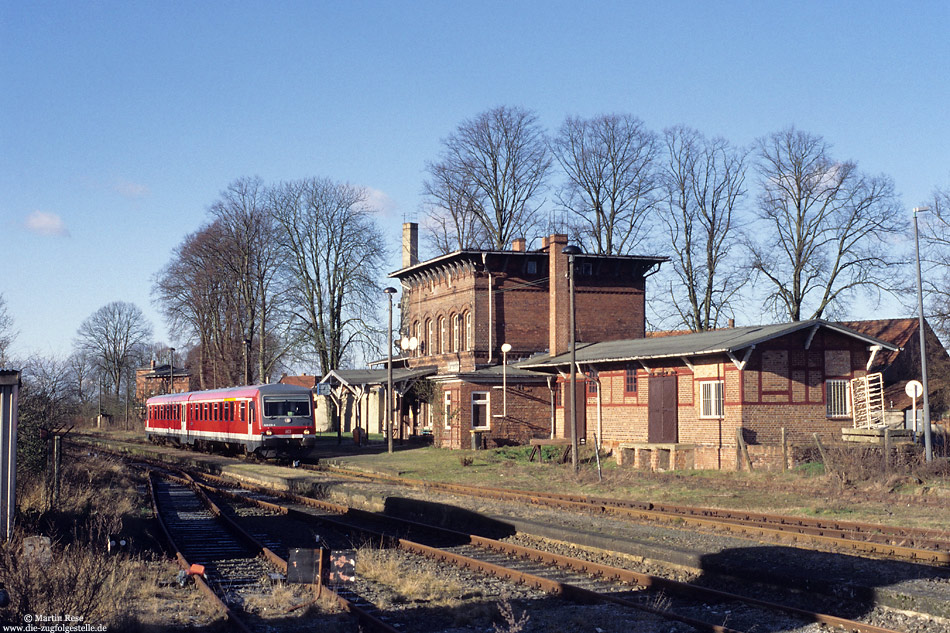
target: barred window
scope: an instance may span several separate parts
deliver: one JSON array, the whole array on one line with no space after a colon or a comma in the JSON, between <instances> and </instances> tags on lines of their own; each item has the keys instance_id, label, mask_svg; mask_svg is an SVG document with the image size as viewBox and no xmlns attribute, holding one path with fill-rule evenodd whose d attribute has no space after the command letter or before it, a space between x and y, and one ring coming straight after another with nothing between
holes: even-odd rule
<instances>
[{"instance_id":1,"label":"barred window","mask_svg":"<svg viewBox=\"0 0 950 633\"><path fill-rule=\"evenodd\" d=\"M701 395L701 408L700 417L705 418L715 418L722 417L724 413L723 384L722 380L704 381L700 383Z\"/></svg>"},{"instance_id":2,"label":"barred window","mask_svg":"<svg viewBox=\"0 0 950 633\"><path fill-rule=\"evenodd\" d=\"M826 413L827 417L844 417L850 415L849 381L841 379L826 380Z\"/></svg>"}]
</instances>

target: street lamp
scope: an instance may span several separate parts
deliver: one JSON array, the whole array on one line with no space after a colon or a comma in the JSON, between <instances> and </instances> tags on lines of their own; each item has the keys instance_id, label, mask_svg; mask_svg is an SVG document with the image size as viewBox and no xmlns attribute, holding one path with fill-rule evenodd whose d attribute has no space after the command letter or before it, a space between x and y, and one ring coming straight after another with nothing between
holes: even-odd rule
<instances>
[{"instance_id":1,"label":"street lamp","mask_svg":"<svg viewBox=\"0 0 950 633\"><path fill-rule=\"evenodd\" d=\"M506 376L507 372L507 353L511 351L512 347L508 342L502 344L501 349L503 356L503 417L507 418L507 380Z\"/></svg>"},{"instance_id":2,"label":"street lamp","mask_svg":"<svg viewBox=\"0 0 950 633\"><path fill-rule=\"evenodd\" d=\"M244 350L244 384L247 385L249 384L249 372L250 352L251 338L243 338Z\"/></svg>"},{"instance_id":3,"label":"street lamp","mask_svg":"<svg viewBox=\"0 0 950 633\"><path fill-rule=\"evenodd\" d=\"M411 356L417 348L419 343L418 339L414 336L410 338L404 336L400 342L400 346L403 351L406 352L408 351Z\"/></svg>"},{"instance_id":4,"label":"street lamp","mask_svg":"<svg viewBox=\"0 0 950 633\"><path fill-rule=\"evenodd\" d=\"M388 334L386 342L388 351L387 376L387 384L385 418L388 447L388 453L393 453L392 412L392 395L393 389L392 366L392 358L393 342L392 338L393 318L393 297L397 292L396 288L386 287L383 292L388 295L389 301L389 309Z\"/></svg>"},{"instance_id":5,"label":"street lamp","mask_svg":"<svg viewBox=\"0 0 950 633\"><path fill-rule=\"evenodd\" d=\"M169 368L169 375L170 379L169 384L169 393L174 393L174 375L173 370L174 356L175 348L171 347L169 349L170 353Z\"/></svg>"},{"instance_id":6,"label":"street lamp","mask_svg":"<svg viewBox=\"0 0 950 633\"><path fill-rule=\"evenodd\" d=\"M929 400L929 393L924 323L922 287L919 241L917 216L919 212L928 212L930 207L914 207L913 212L913 217L915 244L918 305L920 355L923 393L923 413L925 460L930 463L933 459L930 421Z\"/></svg>"},{"instance_id":7,"label":"street lamp","mask_svg":"<svg viewBox=\"0 0 950 633\"><path fill-rule=\"evenodd\" d=\"M568 245L562 249L562 253L568 255L569 303L570 325L570 395L571 417L570 421L571 431L572 463L574 472L578 473L578 454L577 420L576 409L577 404L576 391L576 341L575 318L575 256L583 251L575 245Z\"/></svg>"}]
</instances>

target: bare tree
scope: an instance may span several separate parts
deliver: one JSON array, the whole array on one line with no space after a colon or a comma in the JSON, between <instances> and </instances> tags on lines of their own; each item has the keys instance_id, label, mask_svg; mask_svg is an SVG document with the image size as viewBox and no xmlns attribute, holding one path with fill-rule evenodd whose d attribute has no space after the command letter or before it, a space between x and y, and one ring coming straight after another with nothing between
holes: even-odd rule
<instances>
[{"instance_id":1,"label":"bare tree","mask_svg":"<svg viewBox=\"0 0 950 633\"><path fill-rule=\"evenodd\" d=\"M429 177L423 184L424 204L428 240L435 252L445 254L458 250L482 248L487 242L486 232L480 218L481 203L470 175L463 171L453 170L444 162L428 165Z\"/></svg>"},{"instance_id":2,"label":"bare tree","mask_svg":"<svg viewBox=\"0 0 950 633\"><path fill-rule=\"evenodd\" d=\"M236 283L228 280L222 267L218 265L216 254L226 249L227 233L221 223L217 221L190 235L174 250L171 260L156 277L153 294L175 340L180 343L190 342L196 344L197 358L196 365L192 369L198 377L200 389L238 384L243 381L244 366L243 333L236 325L237 320L230 315L229 302L236 308L237 301L229 298L228 289L236 287Z\"/></svg>"},{"instance_id":3,"label":"bare tree","mask_svg":"<svg viewBox=\"0 0 950 633\"><path fill-rule=\"evenodd\" d=\"M230 295L236 302L234 313L242 333L242 340L256 343L257 375L262 382L268 382L270 373L284 351L273 346L282 323L282 292L280 284L284 253L277 245L273 216L268 206L270 195L260 178L243 178L232 182L210 209L211 214L220 224L225 237L214 251L221 276L234 284Z\"/></svg>"},{"instance_id":4,"label":"bare tree","mask_svg":"<svg viewBox=\"0 0 950 633\"><path fill-rule=\"evenodd\" d=\"M485 245L497 249L506 248L514 237L532 237L537 228L539 195L543 188L551 164L544 133L534 113L523 108L500 106L461 123L453 134L443 140L443 151L440 161L427 167L429 177L424 186L429 202L436 208L457 198L458 192L464 193L462 205L445 208L445 220L450 223L454 217L466 218L469 203L484 231ZM444 191L446 184L459 190Z\"/></svg>"},{"instance_id":5,"label":"bare tree","mask_svg":"<svg viewBox=\"0 0 950 633\"><path fill-rule=\"evenodd\" d=\"M147 343L152 334L152 328L139 308L131 303L116 301L103 306L81 323L77 333L76 345L79 351L87 353L102 374L111 384L114 396L118 399L123 378L130 368L134 368L136 348Z\"/></svg>"},{"instance_id":6,"label":"bare tree","mask_svg":"<svg viewBox=\"0 0 950 633\"><path fill-rule=\"evenodd\" d=\"M568 117L552 142L552 152L568 179L557 195L560 205L569 212L568 222L577 238L591 252L608 255L629 253L639 246L644 237L645 222L656 202L657 180L655 166L658 145L656 135L645 127L642 121L630 115L604 115L591 119Z\"/></svg>"},{"instance_id":7,"label":"bare tree","mask_svg":"<svg viewBox=\"0 0 950 633\"><path fill-rule=\"evenodd\" d=\"M668 230L672 253L672 273L677 283L671 282L671 300L680 323L693 331L705 331L721 326L721 318L732 313L731 302L749 277L740 267L735 248L741 239L737 224L738 208L745 194L746 152L733 147L724 139L707 140L697 131L682 127L674 127L663 132L667 150L662 180L665 199L661 216Z\"/></svg>"},{"instance_id":8,"label":"bare tree","mask_svg":"<svg viewBox=\"0 0 950 633\"><path fill-rule=\"evenodd\" d=\"M88 353L82 350L75 350L65 361L68 368L72 383L71 390L78 402L82 405L86 404L91 397L91 391L94 387L94 365Z\"/></svg>"},{"instance_id":9,"label":"bare tree","mask_svg":"<svg viewBox=\"0 0 950 633\"><path fill-rule=\"evenodd\" d=\"M7 308L5 300L2 294L0 294L0 368L9 362L8 350L15 338L17 333L14 328L14 322Z\"/></svg>"},{"instance_id":10,"label":"bare tree","mask_svg":"<svg viewBox=\"0 0 950 633\"><path fill-rule=\"evenodd\" d=\"M830 157L830 148L822 137L790 128L758 140L758 166L762 187L758 208L762 226L758 239L750 242L753 269L768 288L766 302L776 315L795 321L843 311L845 302L858 294L878 294L895 286L893 271L900 263L893 246L893 240L906 230L907 221L901 217L892 181L886 176L869 177L861 173L854 162L839 162Z\"/></svg>"},{"instance_id":11,"label":"bare tree","mask_svg":"<svg viewBox=\"0 0 950 633\"><path fill-rule=\"evenodd\" d=\"M273 206L276 219L282 228L280 243L289 255L290 303L293 315L293 327L298 339L318 358L323 374L353 360L354 353L376 348L375 309L382 297L378 281L386 258L383 237L375 222L372 209L366 205L367 194L364 189L323 179L314 178L282 184L273 191Z\"/></svg>"},{"instance_id":12,"label":"bare tree","mask_svg":"<svg viewBox=\"0 0 950 633\"><path fill-rule=\"evenodd\" d=\"M929 212L919 214L918 221L921 248L922 286L925 296L925 313L937 333L945 340L950 339L950 186L946 189L935 189Z\"/></svg>"}]
</instances>

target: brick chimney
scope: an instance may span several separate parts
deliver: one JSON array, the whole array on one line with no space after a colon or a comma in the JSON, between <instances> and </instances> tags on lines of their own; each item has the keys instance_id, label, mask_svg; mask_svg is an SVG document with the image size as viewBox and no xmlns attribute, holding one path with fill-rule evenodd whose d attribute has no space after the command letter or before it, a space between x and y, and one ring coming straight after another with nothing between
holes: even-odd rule
<instances>
[{"instance_id":1,"label":"brick chimney","mask_svg":"<svg viewBox=\"0 0 950 633\"><path fill-rule=\"evenodd\" d=\"M515 238L512 243L512 250L516 252L525 252L526 248L526 238Z\"/></svg>"},{"instance_id":2,"label":"brick chimney","mask_svg":"<svg viewBox=\"0 0 950 633\"><path fill-rule=\"evenodd\" d=\"M569 287L567 275L567 256L561 252L568 242L568 237L564 234L555 234L543 240L543 250L547 250L549 258L549 352L553 355L561 354L569 351L570 342Z\"/></svg>"},{"instance_id":3,"label":"brick chimney","mask_svg":"<svg viewBox=\"0 0 950 633\"><path fill-rule=\"evenodd\" d=\"M418 256L418 223L412 222L403 223L402 236L402 268L407 268L415 265L419 263Z\"/></svg>"}]
</instances>

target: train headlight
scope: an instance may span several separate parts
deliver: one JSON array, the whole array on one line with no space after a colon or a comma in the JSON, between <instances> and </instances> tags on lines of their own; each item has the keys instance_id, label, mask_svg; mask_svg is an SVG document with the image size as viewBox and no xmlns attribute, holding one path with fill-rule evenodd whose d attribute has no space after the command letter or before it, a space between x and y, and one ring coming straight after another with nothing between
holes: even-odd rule
<instances>
[{"instance_id":1,"label":"train headlight","mask_svg":"<svg viewBox=\"0 0 950 633\"><path fill-rule=\"evenodd\" d=\"M310 430L309 429L305 429L303 432L304 435L306 435L310 434Z\"/></svg>"},{"instance_id":2,"label":"train headlight","mask_svg":"<svg viewBox=\"0 0 950 633\"><path fill-rule=\"evenodd\" d=\"M265 435L273 435L273 431L269 430L267 430L266 432L265 430Z\"/></svg>"}]
</instances>

